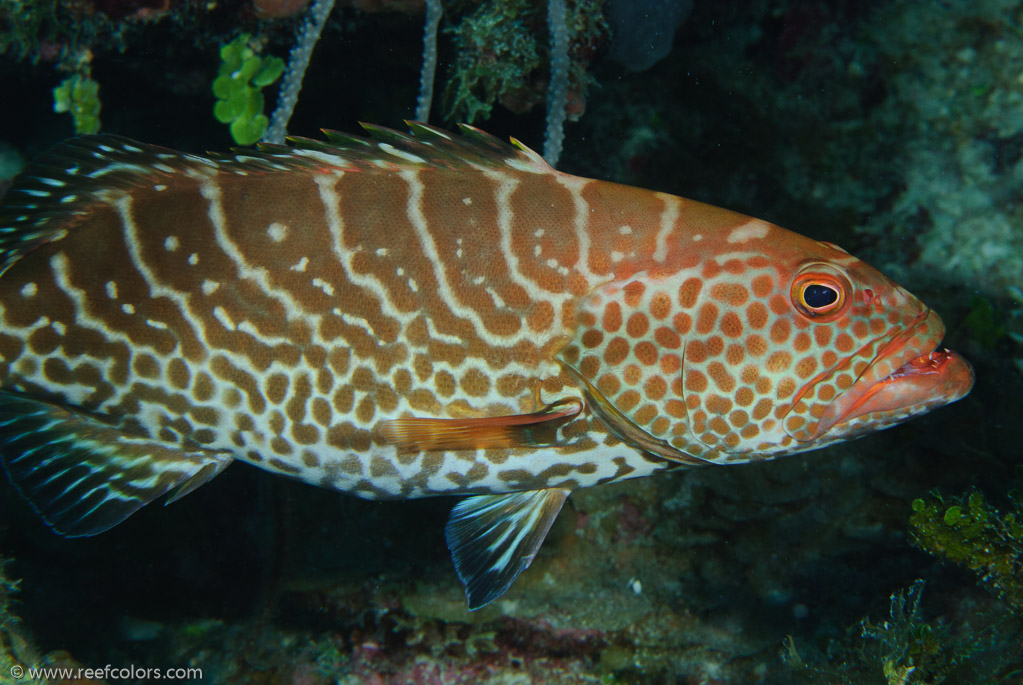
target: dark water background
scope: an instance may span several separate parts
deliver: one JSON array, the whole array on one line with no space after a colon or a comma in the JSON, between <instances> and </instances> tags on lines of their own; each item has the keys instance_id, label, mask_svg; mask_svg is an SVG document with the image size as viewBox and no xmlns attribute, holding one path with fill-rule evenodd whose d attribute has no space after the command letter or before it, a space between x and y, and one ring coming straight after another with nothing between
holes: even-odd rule
<instances>
[{"instance_id":1,"label":"dark water background","mask_svg":"<svg viewBox=\"0 0 1023 685\"><path fill-rule=\"evenodd\" d=\"M238 465L172 507L151 506L100 537L67 541L51 534L5 482L0 485L0 550L8 578L22 580L0 621L4 657L89 666L201 667L207 683L491 682L764 683L1020 683L1023 666L1019 611L982 574L919 550L909 535L913 501L939 491L947 502L976 491L1003 516L1017 508L1023 429L1023 10L1013 1L696 1L665 59L638 73L606 58L614 38L600 33L576 56L592 79L581 119L567 125L561 170L670 192L747 213L842 246L886 272L941 313L948 329L947 346L962 352L977 368L977 386L966 400L905 425L852 443L775 462L681 473L574 493L533 565L500 602L470 616L441 534L452 499L396 503L368 503ZM29 158L74 132L69 115L54 113L52 89L67 75L68 51L91 49L91 75L100 85L102 130L196 153L231 147L228 130L211 115L219 46L244 30L265 39L265 53L286 57L299 17L260 22L246 0L157 4L119 0L4 0L0 7L0 158ZM400 128L415 110L422 46L422 6L416 2L339 2L316 51L289 131L312 138L320 127L356 132L359 120ZM539 65L505 101L531 110L515 114L498 104L481 128L542 148L547 65L544 2L504 2L540 47ZM440 41L439 92L458 74L457 26L489 3L450 2ZM430 122L450 126L443 97L437 95ZM1011 585L1023 561L1023 541L1017 541L1012 562ZM600 2L569 1L570 8L600 11Z\"/></svg>"}]
</instances>

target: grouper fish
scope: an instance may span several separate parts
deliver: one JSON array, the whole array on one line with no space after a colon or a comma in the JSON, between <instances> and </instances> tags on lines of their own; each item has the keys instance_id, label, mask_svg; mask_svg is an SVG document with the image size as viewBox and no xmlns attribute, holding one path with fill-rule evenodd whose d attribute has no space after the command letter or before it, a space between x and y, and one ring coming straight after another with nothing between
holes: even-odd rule
<instances>
[{"instance_id":1,"label":"grouper fish","mask_svg":"<svg viewBox=\"0 0 1023 685\"><path fill-rule=\"evenodd\" d=\"M465 494L450 515L445 537L472 610L500 597L531 562L566 498L575 489L687 467L744 463L812 450L895 424L966 396L973 384L973 370L959 354L939 347L944 330L938 315L903 288L833 244L804 237L766 222L676 196L561 173L516 140L512 146L467 125L457 134L413 122L410 134L368 125L368 138L327 131L325 141L291 137L288 143L203 158L108 135L73 138L38 159L15 180L0 212L0 452L8 479L55 532L68 536L92 535L108 529L160 495L176 501L237 461L372 500Z\"/></svg>"}]
</instances>

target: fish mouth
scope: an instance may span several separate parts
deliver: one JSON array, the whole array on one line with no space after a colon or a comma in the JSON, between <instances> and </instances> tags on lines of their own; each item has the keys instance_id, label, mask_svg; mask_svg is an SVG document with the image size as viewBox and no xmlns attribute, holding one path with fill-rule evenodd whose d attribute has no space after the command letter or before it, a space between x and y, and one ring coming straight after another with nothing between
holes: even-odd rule
<instances>
[{"instance_id":1,"label":"fish mouth","mask_svg":"<svg viewBox=\"0 0 1023 685\"><path fill-rule=\"evenodd\" d=\"M973 387L975 375L972 366L958 353L939 346L944 334L944 326L936 313L927 309L910 325L886 341L879 342L879 348L873 359L848 389L827 406L809 439L814 439L838 427L843 434L866 432L886 427L965 397Z\"/></svg>"}]
</instances>

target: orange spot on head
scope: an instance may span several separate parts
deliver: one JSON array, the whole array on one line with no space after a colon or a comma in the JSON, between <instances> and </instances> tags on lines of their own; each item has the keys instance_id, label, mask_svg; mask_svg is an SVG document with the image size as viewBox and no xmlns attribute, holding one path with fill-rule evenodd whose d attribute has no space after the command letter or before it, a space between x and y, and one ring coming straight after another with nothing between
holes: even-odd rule
<instances>
[{"instance_id":1,"label":"orange spot on head","mask_svg":"<svg viewBox=\"0 0 1023 685\"><path fill-rule=\"evenodd\" d=\"M670 375L678 371L681 365L681 361L679 355L669 354L661 357L660 363L660 367L663 373Z\"/></svg>"},{"instance_id":2,"label":"orange spot on head","mask_svg":"<svg viewBox=\"0 0 1023 685\"><path fill-rule=\"evenodd\" d=\"M593 378L599 370L601 366L601 362L596 356L588 355L581 360L578 365L579 371L584 378Z\"/></svg>"},{"instance_id":3,"label":"orange spot on head","mask_svg":"<svg viewBox=\"0 0 1023 685\"><path fill-rule=\"evenodd\" d=\"M608 344L604 354L604 360L608 365L615 366L623 362L627 356L630 348L628 343L624 338L616 337Z\"/></svg>"},{"instance_id":4,"label":"orange spot on head","mask_svg":"<svg viewBox=\"0 0 1023 685\"><path fill-rule=\"evenodd\" d=\"M847 353L851 351L854 347L854 341L847 333L843 332L838 335L835 341L835 346L840 352Z\"/></svg>"},{"instance_id":5,"label":"orange spot on head","mask_svg":"<svg viewBox=\"0 0 1023 685\"><path fill-rule=\"evenodd\" d=\"M816 325L813 329L814 338L818 346L825 346L830 343L832 336L832 328L828 325Z\"/></svg>"},{"instance_id":6,"label":"orange spot on head","mask_svg":"<svg viewBox=\"0 0 1023 685\"><path fill-rule=\"evenodd\" d=\"M768 318L768 313L767 309L762 302L754 301L746 308L746 318L749 325L754 329L761 329L766 325Z\"/></svg>"},{"instance_id":7,"label":"orange spot on head","mask_svg":"<svg viewBox=\"0 0 1023 685\"><path fill-rule=\"evenodd\" d=\"M734 283L719 283L711 287L711 297L734 307L739 307L745 304L749 298L749 294L745 287L740 284Z\"/></svg>"},{"instance_id":8,"label":"orange spot on head","mask_svg":"<svg viewBox=\"0 0 1023 685\"><path fill-rule=\"evenodd\" d=\"M670 328L662 326L655 331L654 337L656 341L662 348L677 349L681 346L681 339L677 333Z\"/></svg>"},{"instance_id":9,"label":"orange spot on head","mask_svg":"<svg viewBox=\"0 0 1023 685\"><path fill-rule=\"evenodd\" d=\"M784 319L779 319L771 326L770 333L771 341L777 344L782 344L788 341L791 331L790 323Z\"/></svg>"},{"instance_id":10,"label":"orange spot on head","mask_svg":"<svg viewBox=\"0 0 1023 685\"><path fill-rule=\"evenodd\" d=\"M678 297L680 306L689 309L694 307L698 301L699 295L702 289L703 283L701 279L693 277L686 280L679 289Z\"/></svg>"},{"instance_id":11,"label":"orange spot on head","mask_svg":"<svg viewBox=\"0 0 1023 685\"><path fill-rule=\"evenodd\" d=\"M752 390L747 387L740 387L735 394L736 403L741 406L748 406L752 404L755 396Z\"/></svg>"},{"instance_id":12,"label":"orange spot on head","mask_svg":"<svg viewBox=\"0 0 1023 685\"><path fill-rule=\"evenodd\" d=\"M771 276L765 274L754 277L752 284L752 289L754 296L766 299L774 290L774 281Z\"/></svg>"},{"instance_id":13,"label":"orange spot on head","mask_svg":"<svg viewBox=\"0 0 1023 685\"><path fill-rule=\"evenodd\" d=\"M817 363L813 357L803 357L795 367L795 371L798 376L803 379L807 379L816 371Z\"/></svg>"},{"instance_id":14,"label":"orange spot on head","mask_svg":"<svg viewBox=\"0 0 1023 685\"><path fill-rule=\"evenodd\" d=\"M721 266L713 259L708 259L703 263L702 276L706 279L713 279L722 271Z\"/></svg>"},{"instance_id":15,"label":"orange spot on head","mask_svg":"<svg viewBox=\"0 0 1023 685\"><path fill-rule=\"evenodd\" d=\"M760 335L750 335L745 341L746 348L750 355L757 357L766 353L768 348L765 340Z\"/></svg>"},{"instance_id":16,"label":"orange spot on head","mask_svg":"<svg viewBox=\"0 0 1023 685\"><path fill-rule=\"evenodd\" d=\"M617 376L609 373L603 375L597 380L596 385L597 389L606 397L611 397L617 394L621 387L621 383Z\"/></svg>"},{"instance_id":17,"label":"orange spot on head","mask_svg":"<svg viewBox=\"0 0 1023 685\"><path fill-rule=\"evenodd\" d=\"M777 396L783 399L788 397L795 393L796 389L796 382L790 378L784 378L778 383L777 390Z\"/></svg>"},{"instance_id":18,"label":"orange spot on head","mask_svg":"<svg viewBox=\"0 0 1023 685\"><path fill-rule=\"evenodd\" d=\"M685 389L689 391L698 393L703 392L708 388L708 382L706 376L700 371L694 369L686 372L685 383Z\"/></svg>"},{"instance_id":19,"label":"orange spot on head","mask_svg":"<svg viewBox=\"0 0 1023 685\"><path fill-rule=\"evenodd\" d=\"M724 334L732 338L738 338L743 332L743 326L742 322L737 314L733 312L726 312L722 317L720 323L720 328Z\"/></svg>"},{"instance_id":20,"label":"orange spot on head","mask_svg":"<svg viewBox=\"0 0 1023 685\"><path fill-rule=\"evenodd\" d=\"M868 325L862 320L858 320L854 322L851 330L854 337L862 340L867 338L869 334Z\"/></svg>"},{"instance_id":21,"label":"orange spot on head","mask_svg":"<svg viewBox=\"0 0 1023 685\"><path fill-rule=\"evenodd\" d=\"M788 351L781 350L773 353L768 357L766 365L767 370L772 373L780 373L786 371L790 366L792 362L792 356Z\"/></svg>"},{"instance_id":22,"label":"orange spot on head","mask_svg":"<svg viewBox=\"0 0 1023 685\"><path fill-rule=\"evenodd\" d=\"M737 366L742 363L745 357L745 349L742 345L734 344L727 348L725 356L727 362L732 366Z\"/></svg>"},{"instance_id":23,"label":"orange spot on head","mask_svg":"<svg viewBox=\"0 0 1023 685\"><path fill-rule=\"evenodd\" d=\"M642 297L646 289L646 285L640 281L634 281L625 285L623 289L624 297L626 305L630 307L638 307L642 299Z\"/></svg>"},{"instance_id":24,"label":"orange spot on head","mask_svg":"<svg viewBox=\"0 0 1023 685\"><path fill-rule=\"evenodd\" d=\"M686 408L682 401L675 399L670 399L665 404L665 411L671 416L677 418L685 418L687 414Z\"/></svg>"},{"instance_id":25,"label":"orange spot on head","mask_svg":"<svg viewBox=\"0 0 1023 685\"><path fill-rule=\"evenodd\" d=\"M642 370L637 364L628 364L622 373L623 380L629 385L637 385L642 379Z\"/></svg>"},{"instance_id":26,"label":"orange spot on head","mask_svg":"<svg viewBox=\"0 0 1023 685\"><path fill-rule=\"evenodd\" d=\"M634 351L635 356L642 363L646 365L653 365L657 363L659 356L656 346L652 343L648 341L642 341L635 346Z\"/></svg>"},{"instance_id":27,"label":"orange spot on head","mask_svg":"<svg viewBox=\"0 0 1023 685\"><path fill-rule=\"evenodd\" d=\"M639 338L646 334L649 329L649 321L646 315L641 312L634 312L629 318L626 324L626 331L628 335L634 338Z\"/></svg>"},{"instance_id":28,"label":"orange spot on head","mask_svg":"<svg viewBox=\"0 0 1023 685\"><path fill-rule=\"evenodd\" d=\"M660 376L653 376L647 380L644 386L644 391L647 397L652 400L659 400L663 398L667 392L667 384Z\"/></svg>"},{"instance_id":29,"label":"orange spot on head","mask_svg":"<svg viewBox=\"0 0 1023 685\"><path fill-rule=\"evenodd\" d=\"M804 331L800 331L796 336L792 343L794 349L798 352L803 353L810 349L811 343L810 335Z\"/></svg>"},{"instance_id":30,"label":"orange spot on head","mask_svg":"<svg viewBox=\"0 0 1023 685\"><path fill-rule=\"evenodd\" d=\"M678 313L673 318L672 322L674 327L678 334L684 336L691 330L692 324L692 319L687 313Z\"/></svg>"},{"instance_id":31,"label":"orange spot on head","mask_svg":"<svg viewBox=\"0 0 1023 685\"><path fill-rule=\"evenodd\" d=\"M606 332L614 332L618 331L622 324L622 319L621 308L618 302L612 301L607 304L604 311L602 323L603 327Z\"/></svg>"},{"instance_id":32,"label":"orange spot on head","mask_svg":"<svg viewBox=\"0 0 1023 685\"><path fill-rule=\"evenodd\" d=\"M745 273L746 267L742 260L736 259L728 259L723 266L724 270L733 274L740 274Z\"/></svg>"},{"instance_id":33,"label":"orange spot on head","mask_svg":"<svg viewBox=\"0 0 1023 685\"><path fill-rule=\"evenodd\" d=\"M760 421L769 415L773 407L773 402L768 398L762 398L757 403L753 409L752 414L754 420Z\"/></svg>"},{"instance_id":34,"label":"orange spot on head","mask_svg":"<svg viewBox=\"0 0 1023 685\"><path fill-rule=\"evenodd\" d=\"M769 304L770 308L774 313L779 315L787 313L790 309L790 305L787 299L782 294L775 294L770 297Z\"/></svg>"},{"instance_id":35,"label":"orange spot on head","mask_svg":"<svg viewBox=\"0 0 1023 685\"><path fill-rule=\"evenodd\" d=\"M707 352L702 341L698 340L692 340L687 344L685 352L687 360L698 364L704 362L707 357Z\"/></svg>"},{"instance_id":36,"label":"orange spot on head","mask_svg":"<svg viewBox=\"0 0 1023 685\"><path fill-rule=\"evenodd\" d=\"M715 304L708 302L703 304L700 308L696 324L696 329L699 334L708 334L714 327L717 321L718 313L718 309Z\"/></svg>"},{"instance_id":37,"label":"orange spot on head","mask_svg":"<svg viewBox=\"0 0 1023 685\"><path fill-rule=\"evenodd\" d=\"M730 432L730 428L726 420L720 416L713 416L708 423L709 428L719 435L725 435Z\"/></svg>"},{"instance_id":38,"label":"orange spot on head","mask_svg":"<svg viewBox=\"0 0 1023 685\"><path fill-rule=\"evenodd\" d=\"M711 395L705 400L705 405L709 412L718 416L725 416L732 408L732 402L727 398L717 395Z\"/></svg>"},{"instance_id":39,"label":"orange spot on head","mask_svg":"<svg viewBox=\"0 0 1023 685\"><path fill-rule=\"evenodd\" d=\"M628 390L622 394L615 403L615 405L621 412L629 412L640 402L641 398L640 393L634 390Z\"/></svg>"},{"instance_id":40,"label":"orange spot on head","mask_svg":"<svg viewBox=\"0 0 1023 685\"><path fill-rule=\"evenodd\" d=\"M759 377L759 371L757 367L751 364L743 368L740 374L740 380L745 384L754 384Z\"/></svg>"},{"instance_id":41,"label":"orange spot on head","mask_svg":"<svg viewBox=\"0 0 1023 685\"><path fill-rule=\"evenodd\" d=\"M632 417L635 422L639 425L645 425L654 419L658 415L658 411L657 407L651 404L647 404L634 413Z\"/></svg>"},{"instance_id":42,"label":"orange spot on head","mask_svg":"<svg viewBox=\"0 0 1023 685\"><path fill-rule=\"evenodd\" d=\"M721 355L724 349L724 340L719 336L711 336L705 340L705 349L708 357L713 357Z\"/></svg>"},{"instance_id":43,"label":"orange spot on head","mask_svg":"<svg viewBox=\"0 0 1023 685\"><path fill-rule=\"evenodd\" d=\"M658 320L662 320L670 314L672 307L672 303L670 297L666 294L658 292L651 298L649 307L651 316Z\"/></svg>"},{"instance_id":44,"label":"orange spot on head","mask_svg":"<svg viewBox=\"0 0 1023 685\"><path fill-rule=\"evenodd\" d=\"M747 412L740 410L734 410L729 415L729 423L735 428L740 428L744 426L748 423L749 419Z\"/></svg>"},{"instance_id":45,"label":"orange spot on head","mask_svg":"<svg viewBox=\"0 0 1023 685\"><path fill-rule=\"evenodd\" d=\"M735 380L728 372L725 366L719 362L713 362L707 366L707 372L721 391L731 393L735 387Z\"/></svg>"},{"instance_id":46,"label":"orange spot on head","mask_svg":"<svg viewBox=\"0 0 1023 685\"><path fill-rule=\"evenodd\" d=\"M594 329L586 330L581 337L581 341L584 347L589 348L593 348L599 346L603 341L604 335L600 330Z\"/></svg>"}]
</instances>

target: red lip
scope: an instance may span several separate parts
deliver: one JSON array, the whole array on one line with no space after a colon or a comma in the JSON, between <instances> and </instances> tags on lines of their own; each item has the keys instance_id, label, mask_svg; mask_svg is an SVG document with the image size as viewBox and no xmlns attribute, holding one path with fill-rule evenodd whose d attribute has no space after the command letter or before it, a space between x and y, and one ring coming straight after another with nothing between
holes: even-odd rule
<instances>
[{"instance_id":1,"label":"red lip","mask_svg":"<svg viewBox=\"0 0 1023 685\"><path fill-rule=\"evenodd\" d=\"M927 312L918 319L916 323L892 338L880 349L871 364L849 389L828 406L813 432L811 439L819 437L839 424L867 414L876 413L890 418L892 423L962 398L971 391L974 381L974 372L970 364L959 354L944 348L935 349L945 331L940 319L934 312Z\"/></svg>"}]
</instances>

